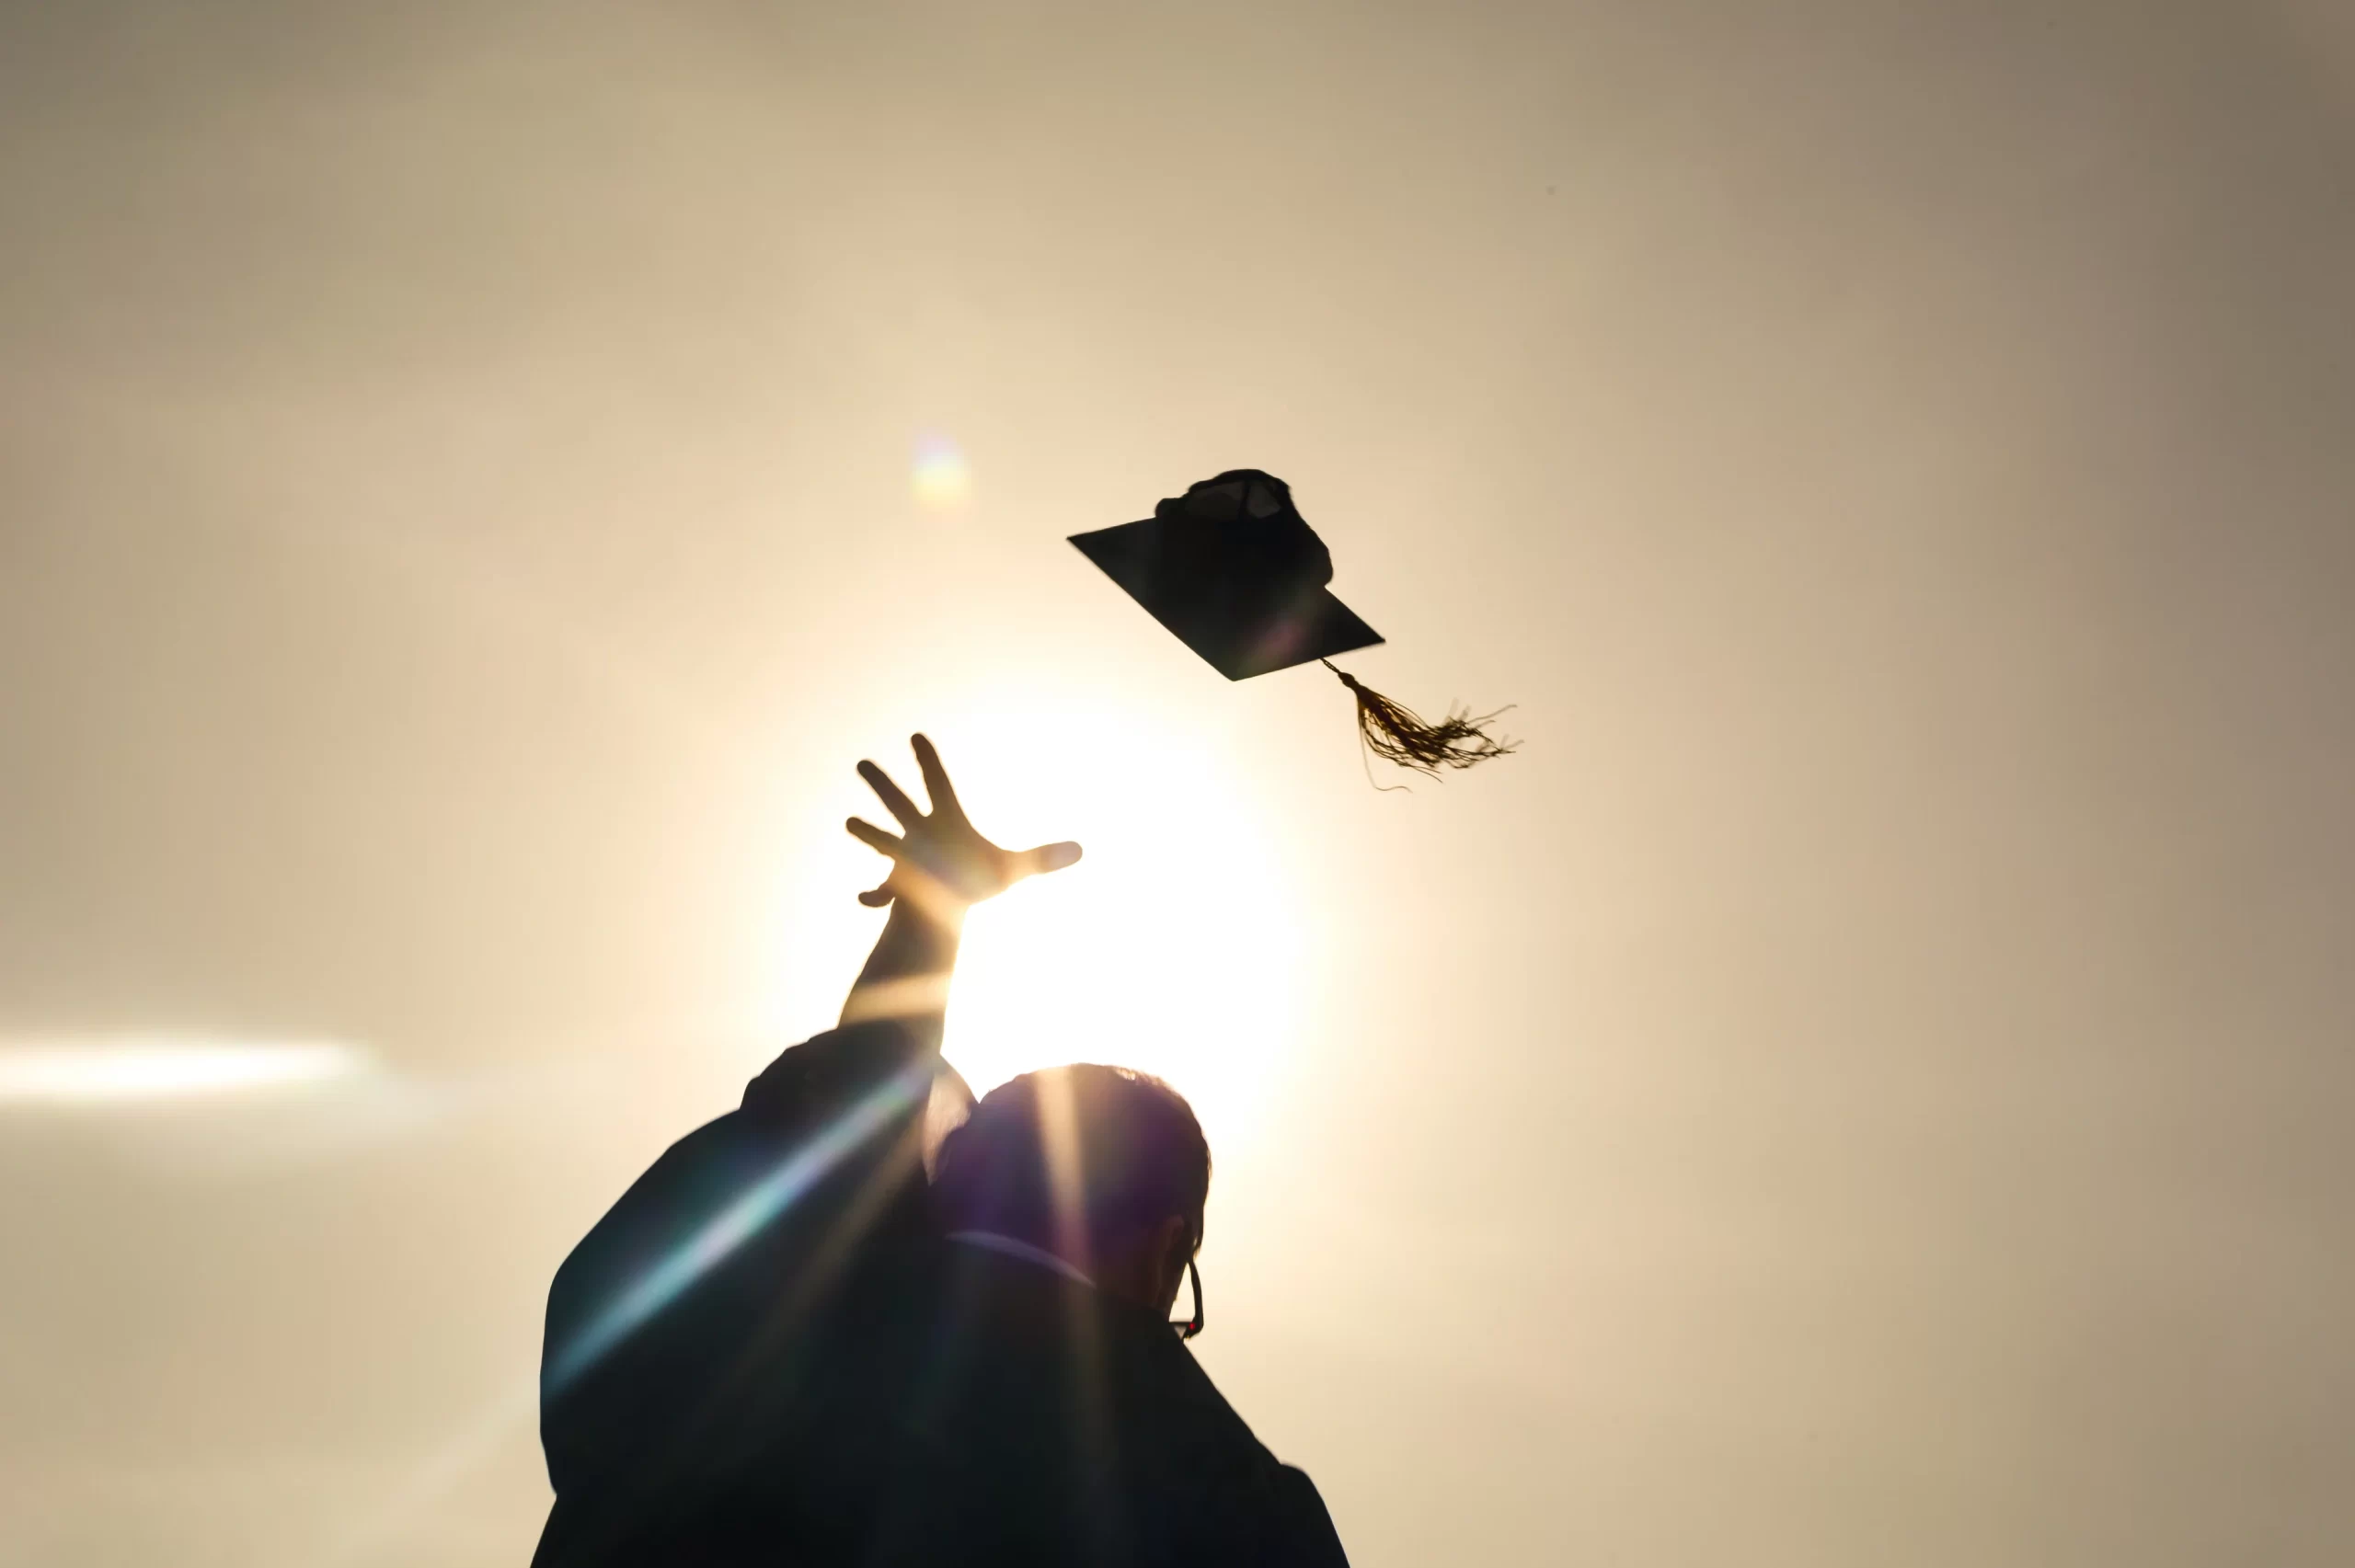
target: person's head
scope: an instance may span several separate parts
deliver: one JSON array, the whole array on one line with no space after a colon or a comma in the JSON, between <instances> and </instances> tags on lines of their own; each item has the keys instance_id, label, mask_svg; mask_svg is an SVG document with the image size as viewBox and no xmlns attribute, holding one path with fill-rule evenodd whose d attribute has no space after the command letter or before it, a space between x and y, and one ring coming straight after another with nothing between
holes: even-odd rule
<instances>
[{"instance_id":1,"label":"person's head","mask_svg":"<svg viewBox=\"0 0 2355 1568\"><path fill-rule=\"evenodd\" d=\"M1188 1102L1160 1080L1125 1069L1081 1063L1024 1074L993 1090L941 1146L932 1190L946 1230L986 1230L1053 1252L1092 1276L1106 1292L1167 1313L1200 1240L1212 1162L1206 1139Z\"/></svg>"}]
</instances>

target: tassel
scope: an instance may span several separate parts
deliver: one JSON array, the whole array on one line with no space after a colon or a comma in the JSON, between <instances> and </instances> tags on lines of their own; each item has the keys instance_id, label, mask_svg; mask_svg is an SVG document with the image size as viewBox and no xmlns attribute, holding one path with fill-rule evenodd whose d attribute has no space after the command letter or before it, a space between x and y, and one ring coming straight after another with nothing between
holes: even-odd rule
<instances>
[{"instance_id":1,"label":"tassel","mask_svg":"<svg viewBox=\"0 0 2355 1568\"><path fill-rule=\"evenodd\" d=\"M1319 660L1355 695L1362 751L1435 779L1442 769L1461 769L1515 751L1519 742L1488 735L1483 727L1511 707L1475 717L1459 706L1436 725L1426 722L1410 710L1367 687L1324 658ZM1376 789L1403 789L1407 785L1376 785Z\"/></svg>"}]
</instances>

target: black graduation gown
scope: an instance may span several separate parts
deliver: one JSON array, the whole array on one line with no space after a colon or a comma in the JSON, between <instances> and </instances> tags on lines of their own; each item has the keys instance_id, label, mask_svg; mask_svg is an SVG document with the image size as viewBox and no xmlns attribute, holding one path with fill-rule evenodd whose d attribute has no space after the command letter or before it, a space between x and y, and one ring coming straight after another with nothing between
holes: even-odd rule
<instances>
[{"instance_id":1,"label":"black graduation gown","mask_svg":"<svg viewBox=\"0 0 2355 1568\"><path fill-rule=\"evenodd\" d=\"M787 1051L748 1088L742 1106L672 1145L572 1252L551 1287L543 1368L542 1437L557 1494L534 1568L714 1568L738 1564L1343 1564L1346 1558L1308 1477L1269 1456L1158 1316L1030 1262L937 1237L930 1226L925 1191L924 1120L937 1059L914 1032L882 1022L836 1029Z\"/></svg>"}]
</instances>

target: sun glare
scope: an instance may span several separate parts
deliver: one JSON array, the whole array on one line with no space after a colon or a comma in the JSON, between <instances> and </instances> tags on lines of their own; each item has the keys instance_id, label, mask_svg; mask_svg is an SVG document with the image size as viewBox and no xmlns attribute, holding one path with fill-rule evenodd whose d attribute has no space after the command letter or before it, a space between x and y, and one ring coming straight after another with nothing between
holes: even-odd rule
<instances>
[{"instance_id":1,"label":"sun glare","mask_svg":"<svg viewBox=\"0 0 2355 1568\"><path fill-rule=\"evenodd\" d=\"M1071 837L1086 847L1079 865L1022 884L971 914L951 1004L945 1052L978 1093L1033 1068L1085 1060L1126 1066L1163 1077L1192 1102L1218 1148L1247 1137L1279 1080L1293 1067L1301 918L1281 846L1237 784L1249 776L1200 733L1142 723L1113 704L1058 693L1021 709L970 704L932 730L974 821L1010 848ZM848 840L801 872L842 853L844 870L820 873L828 888L796 887L798 931L788 943L789 988L838 994L856 967L843 939L873 940L849 897L869 867ZM875 754L889 771L913 787L914 768L902 748ZM1036 737L1075 737L1074 744L1042 757Z\"/></svg>"},{"instance_id":2,"label":"sun glare","mask_svg":"<svg viewBox=\"0 0 2355 1568\"><path fill-rule=\"evenodd\" d=\"M946 1052L978 1093L1031 1068L1083 1060L1123 1065L1164 1077L1192 1101L1213 1138L1244 1136L1290 1057L1296 1011L1298 913L1269 837L1232 784L1240 770L1221 770L1178 738L1091 716L1084 727L1021 715L972 728L982 735L1086 734L1086 757L1057 762L1052 783L1040 782L1037 757L1018 742L994 757L985 739L949 752L950 765L977 779L1021 779L1045 797L1021 816L1045 837L1077 837L1087 852L1079 866L1024 885L972 913L951 1012ZM984 807L974 805L976 819L996 831Z\"/></svg>"}]
</instances>

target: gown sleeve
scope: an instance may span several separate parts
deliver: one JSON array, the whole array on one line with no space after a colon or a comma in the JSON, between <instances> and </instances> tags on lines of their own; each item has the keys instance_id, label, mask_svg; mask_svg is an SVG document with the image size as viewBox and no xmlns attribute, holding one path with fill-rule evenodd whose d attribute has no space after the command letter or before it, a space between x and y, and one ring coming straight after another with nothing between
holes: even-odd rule
<instances>
[{"instance_id":1,"label":"gown sleeve","mask_svg":"<svg viewBox=\"0 0 2355 1568\"><path fill-rule=\"evenodd\" d=\"M1304 1471L1291 1465L1279 1466L1277 1483L1280 1514L1285 1538L1282 1560L1305 1568L1347 1568L1347 1557L1322 1496Z\"/></svg>"},{"instance_id":2,"label":"gown sleeve","mask_svg":"<svg viewBox=\"0 0 2355 1568\"><path fill-rule=\"evenodd\" d=\"M881 1019L829 1031L788 1050L748 1085L741 1105L675 1142L615 1204L560 1265L549 1292L541 1373L541 1436L560 1514L568 1498L623 1481L642 1487L650 1459L674 1463L692 1448L693 1427L760 1358L790 1353L794 1321L877 1249L920 1232L925 1222L925 1167L930 1149L971 1101L924 1032Z\"/></svg>"}]
</instances>

